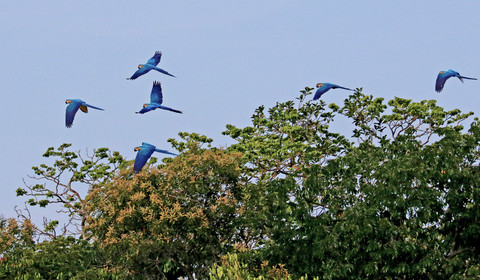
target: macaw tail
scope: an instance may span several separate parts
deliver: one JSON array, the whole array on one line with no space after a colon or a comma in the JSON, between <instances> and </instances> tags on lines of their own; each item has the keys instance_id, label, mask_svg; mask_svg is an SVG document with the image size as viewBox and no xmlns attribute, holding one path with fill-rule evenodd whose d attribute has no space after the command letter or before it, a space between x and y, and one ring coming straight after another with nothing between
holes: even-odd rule
<instances>
[{"instance_id":1,"label":"macaw tail","mask_svg":"<svg viewBox=\"0 0 480 280\"><path fill-rule=\"evenodd\" d=\"M162 105L160 108L166 110L172 111L173 112L182 114L182 111L181 111L168 107Z\"/></svg>"},{"instance_id":2,"label":"macaw tail","mask_svg":"<svg viewBox=\"0 0 480 280\"><path fill-rule=\"evenodd\" d=\"M87 104L86 106L94 109L100 110L104 110L104 109L90 105Z\"/></svg>"},{"instance_id":3,"label":"macaw tail","mask_svg":"<svg viewBox=\"0 0 480 280\"><path fill-rule=\"evenodd\" d=\"M463 79L476 80L478 79L476 78L472 78L463 76L459 76L459 78L463 83Z\"/></svg>"},{"instance_id":4,"label":"macaw tail","mask_svg":"<svg viewBox=\"0 0 480 280\"><path fill-rule=\"evenodd\" d=\"M338 88L345 89L346 90L355 91L355 90L348 88L339 86Z\"/></svg>"},{"instance_id":5,"label":"macaw tail","mask_svg":"<svg viewBox=\"0 0 480 280\"><path fill-rule=\"evenodd\" d=\"M171 155L178 156L178 154L176 154L169 152L165 150L155 149L156 152L158 152Z\"/></svg>"},{"instance_id":6,"label":"macaw tail","mask_svg":"<svg viewBox=\"0 0 480 280\"><path fill-rule=\"evenodd\" d=\"M157 71L158 71L164 74L168 75L172 77L177 77L160 68L157 67L153 68Z\"/></svg>"}]
</instances>

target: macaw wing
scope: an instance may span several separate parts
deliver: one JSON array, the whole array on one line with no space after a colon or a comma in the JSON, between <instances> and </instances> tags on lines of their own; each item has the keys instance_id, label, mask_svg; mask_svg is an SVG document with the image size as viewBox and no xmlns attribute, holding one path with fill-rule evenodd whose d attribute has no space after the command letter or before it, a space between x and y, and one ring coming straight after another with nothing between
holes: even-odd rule
<instances>
[{"instance_id":1,"label":"macaw wing","mask_svg":"<svg viewBox=\"0 0 480 280\"><path fill-rule=\"evenodd\" d=\"M156 51L153 57L148 60L147 63L148 64L154 65L154 66L158 65L159 61L160 62L162 54L162 52L158 51Z\"/></svg>"},{"instance_id":2,"label":"macaw wing","mask_svg":"<svg viewBox=\"0 0 480 280\"><path fill-rule=\"evenodd\" d=\"M150 99L152 104L153 103L162 104L163 100L163 98L161 84L160 82L154 81L152 89Z\"/></svg>"},{"instance_id":3,"label":"macaw wing","mask_svg":"<svg viewBox=\"0 0 480 280\"><path fill-rule=\"evenodd\" d=\"M313 100L317 100L318 99L326 92L330 89L330 87L324 86L319 88L318 88L313 98Z\"/></svg>"},{"instance_id":4,"label":"macaw wing","mask_svg":"<svg viewBox=\"0 0 480 280\"><path fill-rule=\"evenodd\" d=\"M448 78L451 76L445 75L445 73L440 72L437 77L435 86L435 90L438 92L441 92L443 89L445 83Z\"/></svg>"},{"instance_id":5,"label":"macaw wing","mask_svg":"<svg viewBox=\"0 0 480 280\"><path fill-rule=\"evenodd\" d=\"M134 172L136 173L140 172L143 167L146 163L152 154L153 154L154 150L153 148L147 148L142 146L142 147L137 153L134 164Z\"/></svg>"},{"instance_id":6,"label":"macaw wing","mask_svg":"<svg viewBox=\"0 0 480 280\"><path fill-rule=\"evenodd\" d=\"M80 104L71 102L73 103L71 103L69 104L66 109L66 127L70 128L73 124L74 117L80 106Z\"/></svg>"},{"instance_id":7,"label":"macaw wing","mask_svg":"<svg viewBox=\"0 0 480 280\"><path fill-rule=\"evenodd\" d=\"M80 107L79 107L82 112L87 113L88 113L88 109L86 105L80 105Z\"/></svg>"},{"instance_id":8,"label":"macaw wing","mask_svg":"<svg viewBox=\"0 0 480 280\"><path fill-rule=\"evenodd\" d=\"M143 67L139 69L129 78L126 79L130 80L134 80L140 76L145 74L151 70L151 68Z\"/></svg>"}]
</instances>

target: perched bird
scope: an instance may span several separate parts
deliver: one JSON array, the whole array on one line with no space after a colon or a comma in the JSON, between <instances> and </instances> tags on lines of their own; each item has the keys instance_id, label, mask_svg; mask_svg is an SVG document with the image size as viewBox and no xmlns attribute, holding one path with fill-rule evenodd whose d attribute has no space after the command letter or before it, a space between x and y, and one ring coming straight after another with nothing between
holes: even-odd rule
<instances>
[{"instance_id":1,"label":"perched bird","mask_svg":"<svg viewBox=\"0 0 480 280\"><path fill-rule=\"evenodd\" d=\"M143 142L142 141L142 145L134 148L134 151L137 152L137 153L134 164L134 172L136 173L140 172L143 167L146 163L147 161L155 151L158 152L177 156L177 154L171 153L165 150L155 149L157 148L153 145Z\"/></svg>"},{"instance_id":2,"label":"perched bird","mask_svg":"<svg viewBox=\"0 0 480 280\"><path fill-rule=\"evenodd\" d=\"M438 75L436 80L435 89L437 92L441 92L447 79L448 79L451 77L458 77L463 84L463 79L478 80L475 78L471 78L463 76L462 76L457 72L453 70L449 69L448 71L440 71Z\"/></svg>"},{"instance_id":3,"label":"perched bird","mask_svg":"<svg viewBox=\"0 0 480 280\"><path fill-rule=\"evenodd\" d=\"M316 87L318 88L313 98L313 100L317 100L318 99L325 93L331 89L335 89L339 88L347 90L354 91L354 90L348 88L342 87L338 85L329 83L317 83Z\"/></svg>"},{"instance_id":4,"label":"perched bird","mask_svg":"<svg viewBox=\"0 0 480 280\"><path fill-rule=\"evenodd\" d=\"M66 109L66 127L70 128L72 126L75 115L78 110L79 109L85 113L88 113L88 109L87 107L93 108L99 110L105 110L101 108L100 108L90 105L79 99L67 99L64 103L69 104Z\"/></svg>"},{"instance_id":5,"label":"perched bird","mask_svg":"<svg viewBox=\"0 0 480 280\"><path fill-rule=\"evenodd\" d=\"M134 80L140 76L145 74L149 72L151 69L155 70L172 77L176 77L175 76L160 68L156 67L160 61L162 54L160 51L156 51L153 57L148 60L146 64L139 64L138 66L138 70L129 78L126 79L130 80Z\"/></svg>"},{"instance_id":6,"label":"perched bird","mask_svg":"<svg viewBox=\"0 0 480 280\"><path fill-rule=\"evenodd\" d=\"M138 112L135 113L138 113L143 114L150 111L154 110L158 108L178 113L183 113L181 111L174 109L161 105L163 101L162 91L161 84L160 82L154 81L150 97L150 103L148 103L144 104L142 109Z\"/></svg>"}]
</instances>

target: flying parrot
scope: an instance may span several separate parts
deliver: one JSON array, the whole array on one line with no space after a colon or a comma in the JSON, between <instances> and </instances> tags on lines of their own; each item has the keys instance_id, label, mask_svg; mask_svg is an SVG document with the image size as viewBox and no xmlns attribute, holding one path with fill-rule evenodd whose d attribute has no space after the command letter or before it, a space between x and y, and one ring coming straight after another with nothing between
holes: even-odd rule
<instances>
[{"instance_id":1,"label":"flying parrot","mask_svg":"<svg viewBox=\"0 0 480 280\"><path fill-rule=\"evenodd\" d=\"M66 109L66 127L70 128L73 124L73 122L75 115L79 108L82 112L87 113L88 113L88 107L99 110L103 110L105 109L100 108L90 105L79 99L67 99L64 103L69 104Z\"/></svg>"},{"instance_id":2,"label":"flying parrot","mask_svg":"<svg viewBox=\"0 0 480 280\"><path fill-rule=\"evenodd\" d=\"M449 69L448 71L440 71L438 75L436 80L435 89L437 92L441 92L443 89L445 82L451 77L458 77L463 84L463 79L478 80L475 78L471 78L463 76L462 76L457 72L453 70Z\"/></svg>"},{"instance_id":3,"label":"flying parrot","mask_svg":"<svg viewBox=\"0 0 480 280\"><path fill-rule=\"evenodd\" d=\"M162 91L161 84L160 82L154 81L150 97L150 103L148 103L144 104L142 109L138 112L135 113L143 114L150 111L154 110L158 108L178 113L183 113L181 111L174 109L161 105L163 101Z\"/></svg>"},{"instance_id":4,"label":"flying parrot","mask_svg":"<svg viewBox=\"0 0 480 280\"><path fill-rule=\"evenodd\" d=\"M171 153L165 150L155 149L157 148L153 145L143 142L142 141L142 145L134 148L134 151L137 152L137 153L134 164L134 172L136 173L140 172L143 167L151 156L155 151L158 152L177 156L177 154Z\"/></svg>"},{"instance_id":5,"label":"flying parrot","mask_svg":"<svg viewBox=\"0 0 480 280\"><path fill-rule=\"evenodd\" d=\"M162 54L160 51L156 51L153 57L148 60L146 64L139 64L138 66L138 70L129 78L126 79L130 80L134 80L140 76L145 74L149 72L151 69L155 70L172 77L176 77L175 76L160 68L156 67L160 61Z\"/></svg>"},{"instance_id":6,"label":"flying parrot","mask_svg":"<svg viewBox=\"0 0 480 280\"><path fill-rule=\"evenodd\" d=\"M313 98L313 100L317 100L318 99L325 93L331 89L334 89L339 88L347 90L354 91L354 90L348 88L342 87L338 85L329 83L317 83L316 87L318 88Z\"/></svg>"}]
</instances>

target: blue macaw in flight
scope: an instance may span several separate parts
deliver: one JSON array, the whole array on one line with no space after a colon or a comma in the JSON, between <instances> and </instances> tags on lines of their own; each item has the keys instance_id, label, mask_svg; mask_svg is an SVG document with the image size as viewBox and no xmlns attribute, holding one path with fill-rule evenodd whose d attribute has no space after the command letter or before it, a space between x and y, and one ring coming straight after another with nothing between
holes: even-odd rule
<instances>
[{"instance_id":1,"label":"blue macaw in flight","mask_svg":"<svg viewBox=\"0 0 480 280\"><path fill-rule=\"evenodd\" d=\"M99 110L105 110L101 108L100 108L90 105L79 99L67 99L64 103L69 104L66 109L66 127L70 128L73 124L73 122L75 115L78 110L79 109L85 113L88 113L88 109L87 107L93 108Z\"/></svg>"},{"instance_id":2,"label":"blue macaw in flight","mask_svg":"<svg viewBox=\"0 0 480 280\"><path fill-rule=\"evenodd\" d=\"M143 142L142 141L142 145L134 148L134 151L137 152L137 153L134 164L134 171L135 173L139 173L148 160L154 152L158 152L171 155L178 156L178 155L167 151L158 149L153 145Z\"/></svg>"},{"instance_id":3,"label":"blue macaw in flight","mask_svg":"<svg viewBox=\"0 0 480 280\"><path fill-rule=\"evenodd\" d=\"M145 74L149 72L151 69L155 70L172 77L176 77L175 76L160 68L156 67L160 61L162 54L160 51L156 51L153 57L148 60L146 64L139 64L138 66L138 70L129 78L126 79L130 80L134 80L140 76Z\"/></svg>"},{"instance_id":4,"label":"blue macaw in flight","mask_svg":"<svg viewBox=\"0 0 480 280\"><path fill-rule=\"evenodd\" d=\"M331 89L334 89L339 88L347 90L354 91L354 90L348 88L342 87L338 85L329 83L317 83L316 86L318 88L313 98L313 100L317 100L318 99L325 93Z\"/></svg>"},{"instance_id":5,"label":"blue macaw in flight","mask_svg":"<svg viewBox=\"0 0 480 280\"><path fill-rule=\"evenodd\" d=\"M440 71L438 75L436 80L435 89L437 92L441 92L443 89L445 82L451 77L458 77L463 84L463 79L477 80L477 78L471 78L463 76L462 76L457 72L453 70L449 69L448 71Z\"/></svg>"},{"instance_id":6,"label":"blue macaw in flight","mask_svg":"<svg viewBox=\"0 0 480 280\"><path fill-rule=\"evenodd\" d=\"M158 108L178 113L183 113L181 111L168 107L161 105L163 101L162 91L161 84L160 82L154 81L150 97L150 103L148 103L144 104L142 109L138 112L135 113L143 114L150 111L154 110Z\"/></svg>"}]
</instances>

